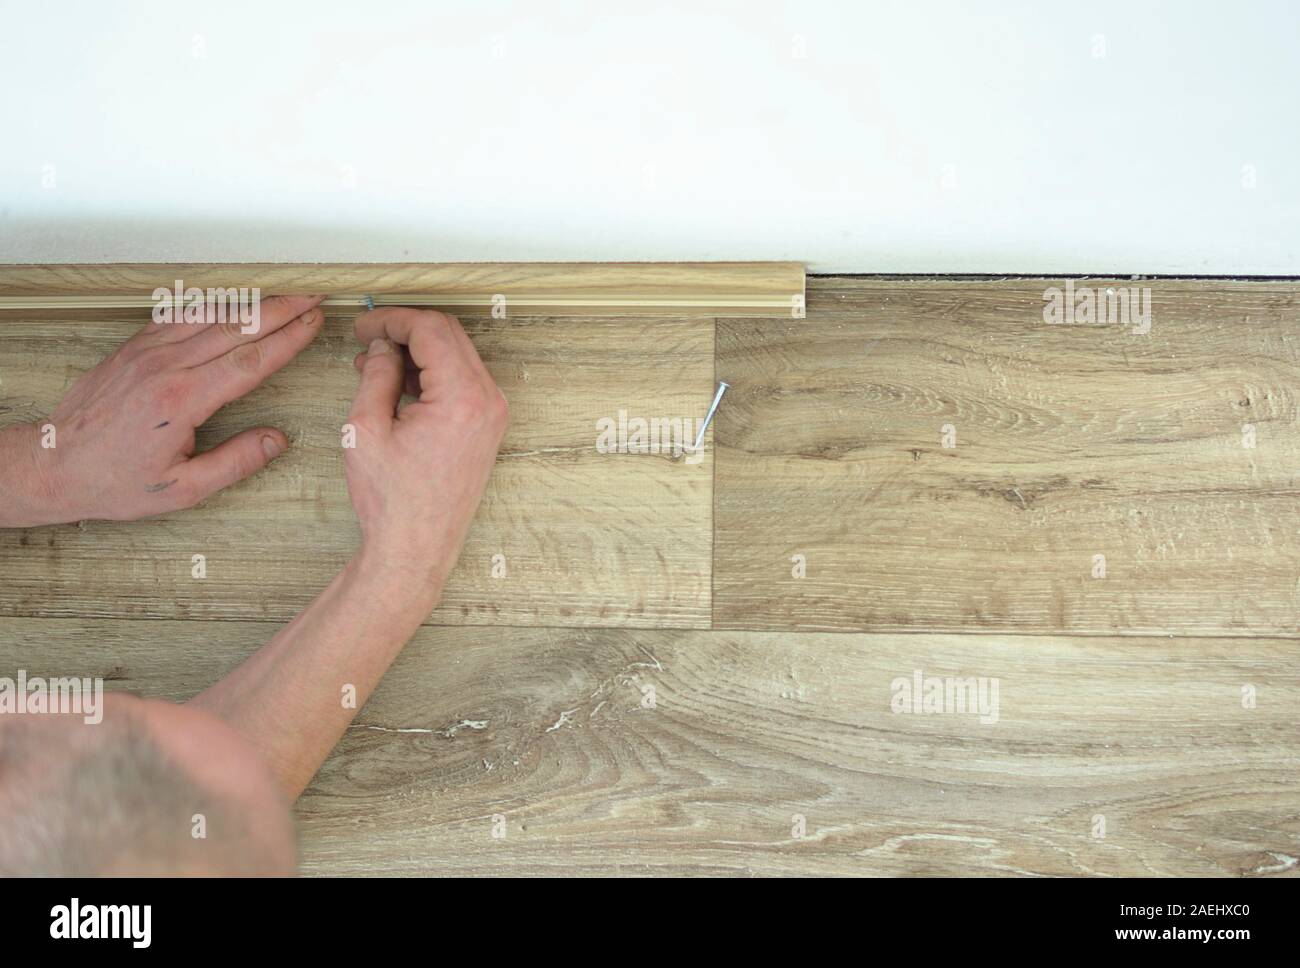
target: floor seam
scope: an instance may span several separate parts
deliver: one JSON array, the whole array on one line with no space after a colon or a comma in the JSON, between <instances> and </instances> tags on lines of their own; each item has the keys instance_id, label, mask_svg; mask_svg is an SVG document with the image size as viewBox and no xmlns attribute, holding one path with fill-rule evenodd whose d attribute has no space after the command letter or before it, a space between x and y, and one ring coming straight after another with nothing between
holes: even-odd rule
<instances>
[{"instance_id":1,"label":"floor seam","mask_svg":"<svg viewBox=\"0 0 1300 968\"><path fill-rule=\"evenodd\" d=\"M453 624L424 623L419 629L469 630L474 629L542 630L585 632L622 632L631 634L732 632L760 634L863 636L996 637L1000 638L1115 639L1145 640L1149 639L1271 641L1300 641L1300 634L1275 632L1248 633L1204 632L1158 632L1019 630L924 629L920 630L880 629L816 629L787 627L692 626L579 625ZM9 615L4 618L42 622L169 622L283 627L292 619L240 619L139 616L94 616Z\"/></svg>"},{"instance_id":2,"label":"floor seam","mask_svg":"<svg viewBox=\"0 0 1300 968\"><path fill-rule=\"evenodd\" d=\"M710 565L709 630L715 629L717 548L716 510L717 500L719 452L719 422L715 422L711 471L712 477L710 500L710 526L711 530ZM718 367L718 332L719 320L716 316L713 320L713 388L717 387L719 378Z\"/></svg>"}]
</instances>

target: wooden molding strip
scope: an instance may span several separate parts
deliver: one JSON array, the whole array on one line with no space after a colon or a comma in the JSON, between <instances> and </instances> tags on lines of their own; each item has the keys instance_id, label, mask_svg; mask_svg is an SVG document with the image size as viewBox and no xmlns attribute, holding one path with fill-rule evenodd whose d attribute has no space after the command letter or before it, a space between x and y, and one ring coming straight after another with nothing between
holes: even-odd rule
<instances>
[{"instance_id":1,"label":"wooden molding strip","mask_svg":"<svg viewBox=\"0 0 1300 968\"><path fill-rule=\"evenodd\" d=\"M153 307L156 288L173 289L179 279L187 289L259 288L264 296L280 293L326 293L326 307L361 307L364 293L372 295L376 305L408 305L442 307L455 311L489 310L504 295L509 314L568 315L788 316L803 307L805 276L802 264L785 262L721 262L717 263L558 263L128 264L0 265L0 310L136 309Z\"/></svg>"}]
</instances>

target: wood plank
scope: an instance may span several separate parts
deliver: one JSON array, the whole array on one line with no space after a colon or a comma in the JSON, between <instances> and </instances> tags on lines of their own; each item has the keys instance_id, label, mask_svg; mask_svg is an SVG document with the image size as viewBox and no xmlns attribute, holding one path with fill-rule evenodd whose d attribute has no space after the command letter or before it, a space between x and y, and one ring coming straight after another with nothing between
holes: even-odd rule
<instances>
[{"instance_id":1,"label":"wood plank","mask_svg":"<svg viewBox=\"0 0 1300 968\"><path fill-rule=\"evenodd\" d=\"M1043 291L1061 280L962 281L813 279L806 320L723 320L718 325L718 376L733 385L716 420L715 624L724 627L757 628L1294 636L1300 623L1300 542L1295 523L1300 442L1297 420L1300 287L1293 283L1085 280L1080 286L1150 286L1153 325L1145 336L1123 326L1047 325ZM794 578L795 554L806 559L806 578ZM1105 557L1105 578L1093 578L1097 554ZM944 426L953 428L956 447L944 447Z\"/></svg>"},{"instance_id":2,"label":"wood plank","mask_svg":"<svg viewBox=\"0 0 1300 968\"><path fill-rule=\"evenodd\" d=\"M298 805L303 868L311 874L476 874L1197 875L1294 876L1300 831L1300 759L1293 712L1300 701L1300 649L1295 641L527 629L460 628L421 629ZM269 623L13 620L0 624L0 671L22 666L32 675L102 675L121 688L183 701L233 666L275 630ZM998 721L982 724L976 714L893 712L894 680L927 675L998 678ZM1243 708L1244 686L1255 688L1256 707ZM805 818L806 836L793 837L796 814ZM497 815L506 835L493 838Z\"/></svg>"},{"instance_id":3,"label":"wood plank","mask_svg":"<svg viewBox=\"0 0 1300 968\"><path fill-rule=\"evenodd\" d=\"M728 314L789 316L804 297L804 266L787 262L719 262L715 263L578 263L220 264L0 265L0 312L153 307L152 294L159 287L171 290L179 279L188 288L258 287L265 293L328 294L327 307L360 306L363 294L373 295L376 304L427 305L455 312L492 309L497 296L505 297L504 311L511 315L664 315L709 317Z\"/></svg>"},{"instance_id":4,"label":"wood plank","mask_svg":"<svg viewBox=\"0 0 1300 968\"><path fill-rule=\"evenodd\" d=\"M434 623L476 623L706 627L710 618L712 455L687 459L666 454L601 454L596 449L598 420L626 410L632 417L700 419L713 391L713 321L688 318L596 318L573 321L523 317L500 320L466 318L467 329L511 404L512 421L488 491ZM331 314L315 344L257 391L220 411L199 433L201 450L250 425L269 424L284 429L293 441L289 452L259 475L210 499L198 508L138 523L101 522L0 533L0 615L239 618L288 619L316 594L354 550L359 534L345 489L340 434L357 383L350 315ZM69 321L19 319L8 322L0 339L0 420L30 420L48 413L67 387L140 324L104 320L94 313ZM194 554L206 555L207 579L190 577ZM504 555L506 576L491 578L494 555Z\"/></svg>"}]
</instances>

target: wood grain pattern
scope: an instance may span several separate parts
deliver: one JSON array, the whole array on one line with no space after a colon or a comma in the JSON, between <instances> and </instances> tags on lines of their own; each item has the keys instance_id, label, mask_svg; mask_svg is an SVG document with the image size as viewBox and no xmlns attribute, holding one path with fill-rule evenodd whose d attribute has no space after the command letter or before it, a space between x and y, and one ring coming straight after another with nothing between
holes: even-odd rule
<instances>
[{"instance_id":1,"label":"wood grain pattern","mask_svg":"<svg viewBox=\"0 0 1300 968\"><path fill-rule=\"evenodd\" d=\"M592 263L200 264L0 265L0 310L7 315L24 310L75 310L96 305L120 308L152 305L151 295L157 287L172 288L177 280L197 288L258 287L265 293L328 294L341 297L328 303L358 305L361 293L376 295L378 303L431 305L454 312L490 309L495 295L504 295L510 315L644 315L711 316L732 314L792 316L793 302L804 298L804 270L801 264L784 262L721 262L713 263Z\"/></svg>"},{"instance_id":2,"label":"wood grain pattern","mask_svg":"<svg viewBox=\"0 0 1300 968\"><path fill-rule=\"evenodd\" d=\"M720 627L1294 636L1300 621L1300 538L1295 527L1300 459L1296 393L1300 375L1300 286L1284 283L1090 281L1090 286L1150 286L1153 324L1147 336L1120 326L1047 325L1043 320L1044 290L1060 280L978 281L813 280L806 320L723 320L718 323L718 375L733 385L717 418L714 622ZM793 578L793 555L806 556L806 578ZM1092 578L1096 555L1105 555L1105 579ZM944 426L953 428L956 447L944 447Z\"/></svg>"},{"instance_id":3,"label":"wood grain pattern","mask_svg":"<svg viewBox=\"0 0 1300 968\"><path fill-rule=\"evenodd\" d=\"M1152 331L1044 324L1042 291L1059 280L811 280L807 319L719 319L716 375L732 384L714 424L721 450L695 465L659 456L595 454L595 419L623 410L658 417L702 416L714 389L714 323L700 318L469 319L470 334L512 402L512 428L446 603L410 643L298 805L304 871L311 874L464 874L1297 876L1300 872L1300 764L1295 711L1300 703L1300 544L1295 521L1299 288L1288 283L1154 282ZM255 422L283 426L296 446L264 473L195 510L143 523L0 531L0 674L104 676L112 687L183 701L238 665L327 582L357 540L342 477L337 433L355 386L349 316L333 312L314 348L203 431L202 447ZM10 316L0 337L0 421L41 417L68 384L132 331L129 323L74 311L66 320ZM996 723L969 712L893 712L894 688L915 674L997 680ZM189 578L194 552L208 554L208 580ZM493 553L506 555L508 578L489 578ZM807 577L791 578L793 554L806 555ZM1095 554L1106 555L1106 578L1091 578Z\"/></svg>"},{"instance_id":4,"label":"wood grain pattern","mask_svg":"<svg viewBox=\"0 0 1300 968\"><path fill-rule=\"evenodd\" d=\"M459 628L421 629L298 805L303 868L310 874L477 874L1198 875L1295 876L1300 849L1300 761L1293 714L1300 700L1300 651L1294 641L527 629ZM16 619L0 624L0 669L22 664L33 675L102 675L115 687L183 701L233 666L275 631L268 623ZM920 668L925 675L999 678L998 722L962 713L894 713L892 683ZM1243 686L1255 688L1256 708L1243 708ZM806 836L793 837L796 814L805 817Z\"/></svg>"},{"instance_id":5,"label":"wood grain pattern","mask_svg":"<svg viewBox=\"0 0 1300 968\"><path fill-rule=\"evenodd\" d=\"M701 418L713 391L713 323L709 320L675 318L558 320L554 319L465 319L468 331L510 402L512 421L491 484L434 623L475 623L705 627L710 618L712 454L695 463L667 454L598 454L597 420L623 411L646 418ZM141 524L102 522L0 533L0 615L289 619L319 592L354 550L359 535L342 476L341 431L356 385L351 315L328 314L325 329L311 348L251 395L221 410L199 434L202 450L246 427L266 423L286 430L293 447L267 470L198 507ZM0 420L32 420L47 414L69 385L141 324L106 321L92 314L72 321L11 320L0 339ZM194 554L206 555L207 579L190 577ZM505 577L491 578L493 555L504 555Z\"/></svg>"}]
</instances>

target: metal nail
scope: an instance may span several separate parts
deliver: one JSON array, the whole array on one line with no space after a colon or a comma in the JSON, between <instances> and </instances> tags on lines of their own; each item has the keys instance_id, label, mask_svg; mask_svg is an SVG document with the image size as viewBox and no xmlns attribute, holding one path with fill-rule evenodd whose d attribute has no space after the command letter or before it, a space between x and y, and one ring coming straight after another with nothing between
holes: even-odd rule
<instances>
[{"instance_id":1,"label":"metal nail","mask_svg":"<svg viewBox=\"0 0 1300 968\"><path fill-rule=\"evenodd\" d=\"M727 382L720 381L719 386L714 398L703 423L699 430L693 449L697 453L700 449L706 432L722 398L726 389L730 386Z\"/></svg>"}]
</instances>

